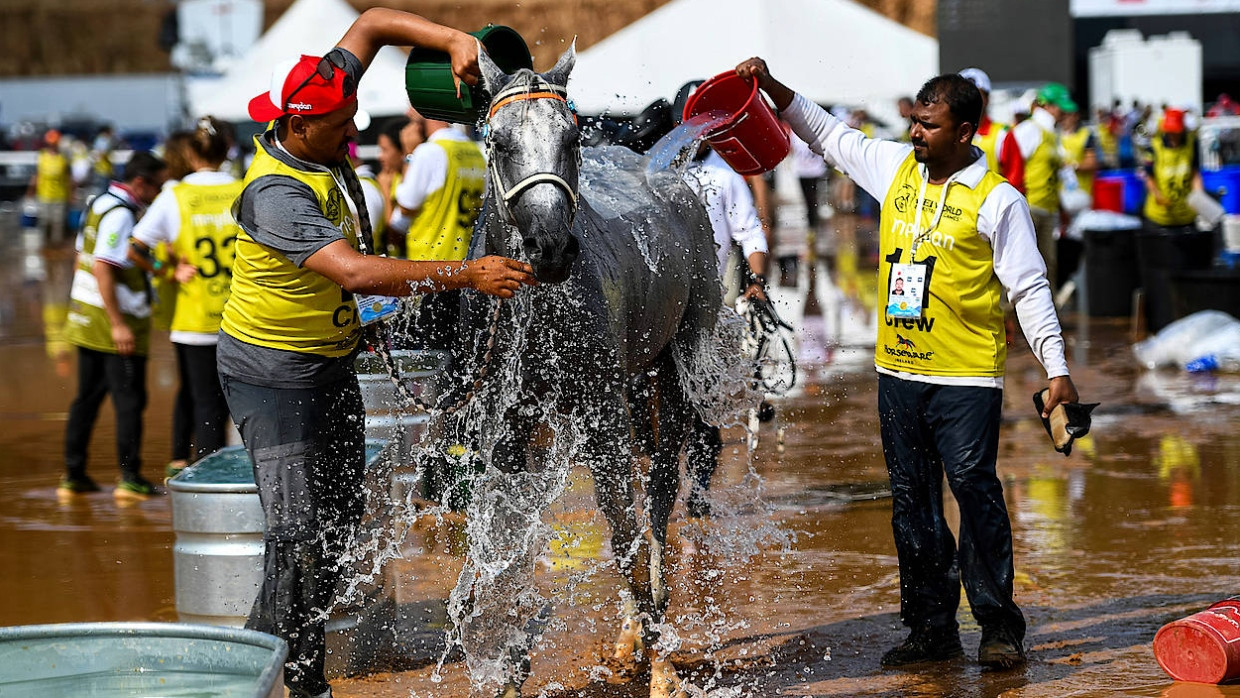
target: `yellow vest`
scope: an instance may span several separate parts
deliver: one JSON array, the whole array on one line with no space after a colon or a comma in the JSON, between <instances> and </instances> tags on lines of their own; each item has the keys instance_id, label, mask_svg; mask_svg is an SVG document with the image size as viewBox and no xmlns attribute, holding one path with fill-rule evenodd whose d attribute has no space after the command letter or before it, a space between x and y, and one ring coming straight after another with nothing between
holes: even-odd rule
<instances>
[{"instance_id":1,"label":"yellow vest","mask_svg":"<svg viewBox=\"0 0 1240 698\"><path fill-rule=\"evenodd\" d=\"M989 129L986 134L975 133L973 143L981 149L985 155L988 168L992 172L1002 174L1000 166L999 157L1003 142L1010 130L1009 125L991 121Z\"/></svg>"},{"instance_id":2,"label":"yellow vest","mask_svg":"<svg viewBox=\"0 0 1240 698\"><path fill-rule=\"evenodd\" d=\"M98 226L105 216L119 208L131 208L128 204L118 200L116 205L103 208L101 212L96 212L93 206L88 213L81 233L83 245L77 257L72 293L65 328L65 340L73 345L111 354L118 353L112 338L111 323L104 308L97 281L93 273L94 252L98 239ZM113 271L118 302L123 294L146 305L134 308L133 314L122 311L122 318L135 336L135 355L146 356L149 350L150 320L149 295L145 274L139 267L132 266Z\"/></svg>"},{"instance_id":3,"label":"yellow vest","mask_svg":"<svg viewBox=\"0 0 1240 698\"><path fill-rule=\"evenodd\" d=\"M1186 136L1183 144L1175 149L1164 144L1162 134L1158 133L1150 142L1154 179L1158 188L1168 200L1168 206L1160 205L1152 194L1145 196L1144 215L1149 221L1162 226L1179 226L1193 224L1197 215L1186 199L1191 192L1193 176L1192 164L1193 160L1194 138Z\"/></svg>"},{"instance_id":4,"label":"yellow vest","mask_svg":"<svg viewBox=\"0 0 1240 698\"><path fill-rule=\"evenodd\" d=\"M230 292L235 240L240 231L230 209L243 187L241 180L227 183L210 185L179 183L173 189L180 213L180 229L173 250L176 257L197 267L199 273L189 282L178 285L174 316L171 325L173 331L214 333L219 330L222 313Z\"/></svg>"},{"instance_id":5,"label":"yellow vest","mask_svg":"<svg viewBox=\"0 0 1240 698\"><path fill-rule=\"evenodd\" d=\"M1059 208L1059 170L1062 165L1058 136L1038 126L1042 133L1042 140L1027 161L1025 169L1025 185L1026 195L1029 205L1050 212L1057 212Z\"/></svg>"},{"instance_id":6,"label":"yellow vest","mask_svg":"<svg viewBox=\"0 0 1240 698\"><path fill-rule=\"evenodd\" d=\"M941 196L941 185L927 185L921 213L914 212L923 176L911 152L900 168L887 193L881 213L878 288L884 300L895 263L909 263L914 240L921 236L916 262L928 264L923 312L920 319L881 317L874 363L884 369L931 376L960 377L1002 377L1006 359L1006 338L1000 302L1001 286L993 270L993 247L977 231L977 212L988 194L1005 179L988 171L974 189L957 181L949 185L944 212L935 229L927 233Z\"/></svg>"},{"instance_id":7,"label":"yellow vest","mask_svg":"<svg viewBox=\"0 0 1240 698\"><path fill-rule=\"evenodd\" d=\"M351 293L324 276L297 266L285 256L256 242L243 229L236 237L231 294L223 312L221 330L238 340L259 346L330 357L346 356L355 348L361 334L356 304ZM244 187L263 176L286 176L304 183L314 191L325 218L339 229L352 247L358 249L357 222L345 201L348 194L339 187L330 173L301 170L287 165L269 154L256 137L256 154L243 182Z\"/></svg>"},{"instance_id":8,"label":"yellow vest","mask_svg":"<svg viewBox=\"0 0 1240 698\"><path fill-rule=\"evenodd\" d=\"M1084 158L1087 143L1092 132L1090 128L1083 126L1072 133L1061 135L1061 140L1068 164L1079 164ZM1095 175L1091 173L1078 173L1077 178L1080 189L1086 193L1092 195L1092 187Z\"/></svg>"},{"instance_id":9,"label":"yellow vest","mask_svg":"<svg viewBox=\"0 0 1240 698\"><path fill-rule=\"evenodd\" d=\"M70 168L68 159L61 153L42 150L38 152L37 165L36 196L39 201L56 203L67 202L69 195L69 186Z\"/></svg>"},{"instance_id":10,"label":"yellow vest","mask_svg":"<svg viewBox=\"0 0 1240 698\"><path fill-rule=\"evenodd\" d=\"M384 236L387 226L387 220L375 220L371 219L372 237L371 249L374 254L382 254L386 248L384 240ZM359 177L361 181L370 183L378 191L383 195L387 195L380 187L376 178L371 176Z\"/></svg>"},{"instance_id":11,"label":"yellow vest","mask_svg":"<svg viewBox=\"0 0 1240 698\"><path fill-rule=\"evenodd\" d=\"M478 147L470 141L439 140L435 142L447 152L448 167L444 187L430 194L423 203L406 236L408 260L462 260L467 256L474 225L481 209L485 184L485 161Z\"/></svg>"}]
</instances>

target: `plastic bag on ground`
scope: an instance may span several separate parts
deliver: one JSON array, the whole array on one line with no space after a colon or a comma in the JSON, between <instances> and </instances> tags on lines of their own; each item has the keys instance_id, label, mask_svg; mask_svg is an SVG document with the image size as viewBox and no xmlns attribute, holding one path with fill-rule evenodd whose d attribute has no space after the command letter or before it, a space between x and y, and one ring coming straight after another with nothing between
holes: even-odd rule
<instances>
[{"instance_id":1,"label":"plastic bag on ground","mask_svg":"<svg viewBox=\"0 0 1240 698\"><path fill-rule=\"evenodd\" d=\"M1190 315L1168 325L1155 335L1133 345L1133 352L1139 363L1150 369L1169 366L1185 368L1191 364L1202 366L1209 363L1194 363L1203 358L1212 356L1215 367L1240 365L1240 321L1225 312L1213 310L1205 310Z\"/></svg>"}]
</instances>

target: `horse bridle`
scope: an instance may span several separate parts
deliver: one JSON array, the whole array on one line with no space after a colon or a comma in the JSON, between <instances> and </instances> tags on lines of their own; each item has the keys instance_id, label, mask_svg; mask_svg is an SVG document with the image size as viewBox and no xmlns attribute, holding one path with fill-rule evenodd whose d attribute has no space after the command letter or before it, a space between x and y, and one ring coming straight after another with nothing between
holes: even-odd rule
<instances>
[{"instance_id":1,"label":"horse bridle","mask_svg":"<svg viewBox=\"0 0 1240 698\"><path fill-rule=\"evenodd\" d=\"M488 160L488 167L497 190L498 201L505 217L509 223L514 223L509 208L512 202L528 189L540 184L550 184L562 190L568 197L572 214L575 214L578 206L578 194L566 180L553 172L538 172L525 177L510 187L505 184L496 165L496 158L492 155ZM525 85L513 87L503 90L493 98L485 127L488 152L494 152L491 148L492 133L489 121L501 108L517 102L541 99L550 99L563 102L570 108L575 124L577 119L573 103L567 96L567 92L564 88L546 83L539 85Z\"/></svg>"}]
</instances>

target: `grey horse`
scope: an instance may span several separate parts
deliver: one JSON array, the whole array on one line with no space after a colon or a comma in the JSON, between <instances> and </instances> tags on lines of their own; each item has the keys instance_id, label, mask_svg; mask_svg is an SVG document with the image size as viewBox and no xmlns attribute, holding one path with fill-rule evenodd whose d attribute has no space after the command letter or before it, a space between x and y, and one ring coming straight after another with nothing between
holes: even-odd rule
<instances>
[{"instance_id":1,"label":"grey horse","mask_svg":"<svg viewBox=\"0 0 1240 698\"><path fill-rule=\"evenodd\" d=\"M488 192L471 248L471 257L500 253L530 262L541 285L501 304L473 298L463 307L457 393L488 394L488 382L505 382L509 400L487 397L481 419L460 419L457 434L473 429L471 439L499 472L518 473L539 468L538 426L557 414L580 435L563 455L591 470L598 505L609 523L611 547L637 612L624 623L616 647L619 660L650 661L652 698L684 696L680 679L657 641L669 599L664 579L664 546L680 480L679 458L698 408L695 387L704 377L693 376L696 357L709 350L722 302L709 219L697 199L674 172L647 175L643 158L621 148L582 150L575 115L565 87L576 58L571 47L545 75L526 70L508 76L484 55L479 57L486 89L493 97L487 124ZM651 457L644 501L650 528L647 539L635 507L635 448ZM516 656L507 665L503 695L517 696L530 666ZM471 607L464 614L476 619L482 614ZM472 586L469 603L480 603Z\"/></svg>"}]
</instances>

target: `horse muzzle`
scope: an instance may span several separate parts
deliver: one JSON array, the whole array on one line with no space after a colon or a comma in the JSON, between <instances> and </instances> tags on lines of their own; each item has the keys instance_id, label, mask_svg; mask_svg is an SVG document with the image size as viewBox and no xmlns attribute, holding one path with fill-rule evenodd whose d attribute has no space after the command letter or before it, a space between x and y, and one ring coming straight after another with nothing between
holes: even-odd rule
<instances>
[{"instance_id":1,"label":"horse muzzle","mask_svg":"<svg viewBox=\"0 0 1240 698\"><path fill-rule=\"evenodd\" d=\"M528 237L523 240L523 246L529 262L534 271L535 278L541 283L562 283L569 277L572 266L580 254L580 244L576 236L569 233L559 238Z\"/></svg>"}]
</instances>

